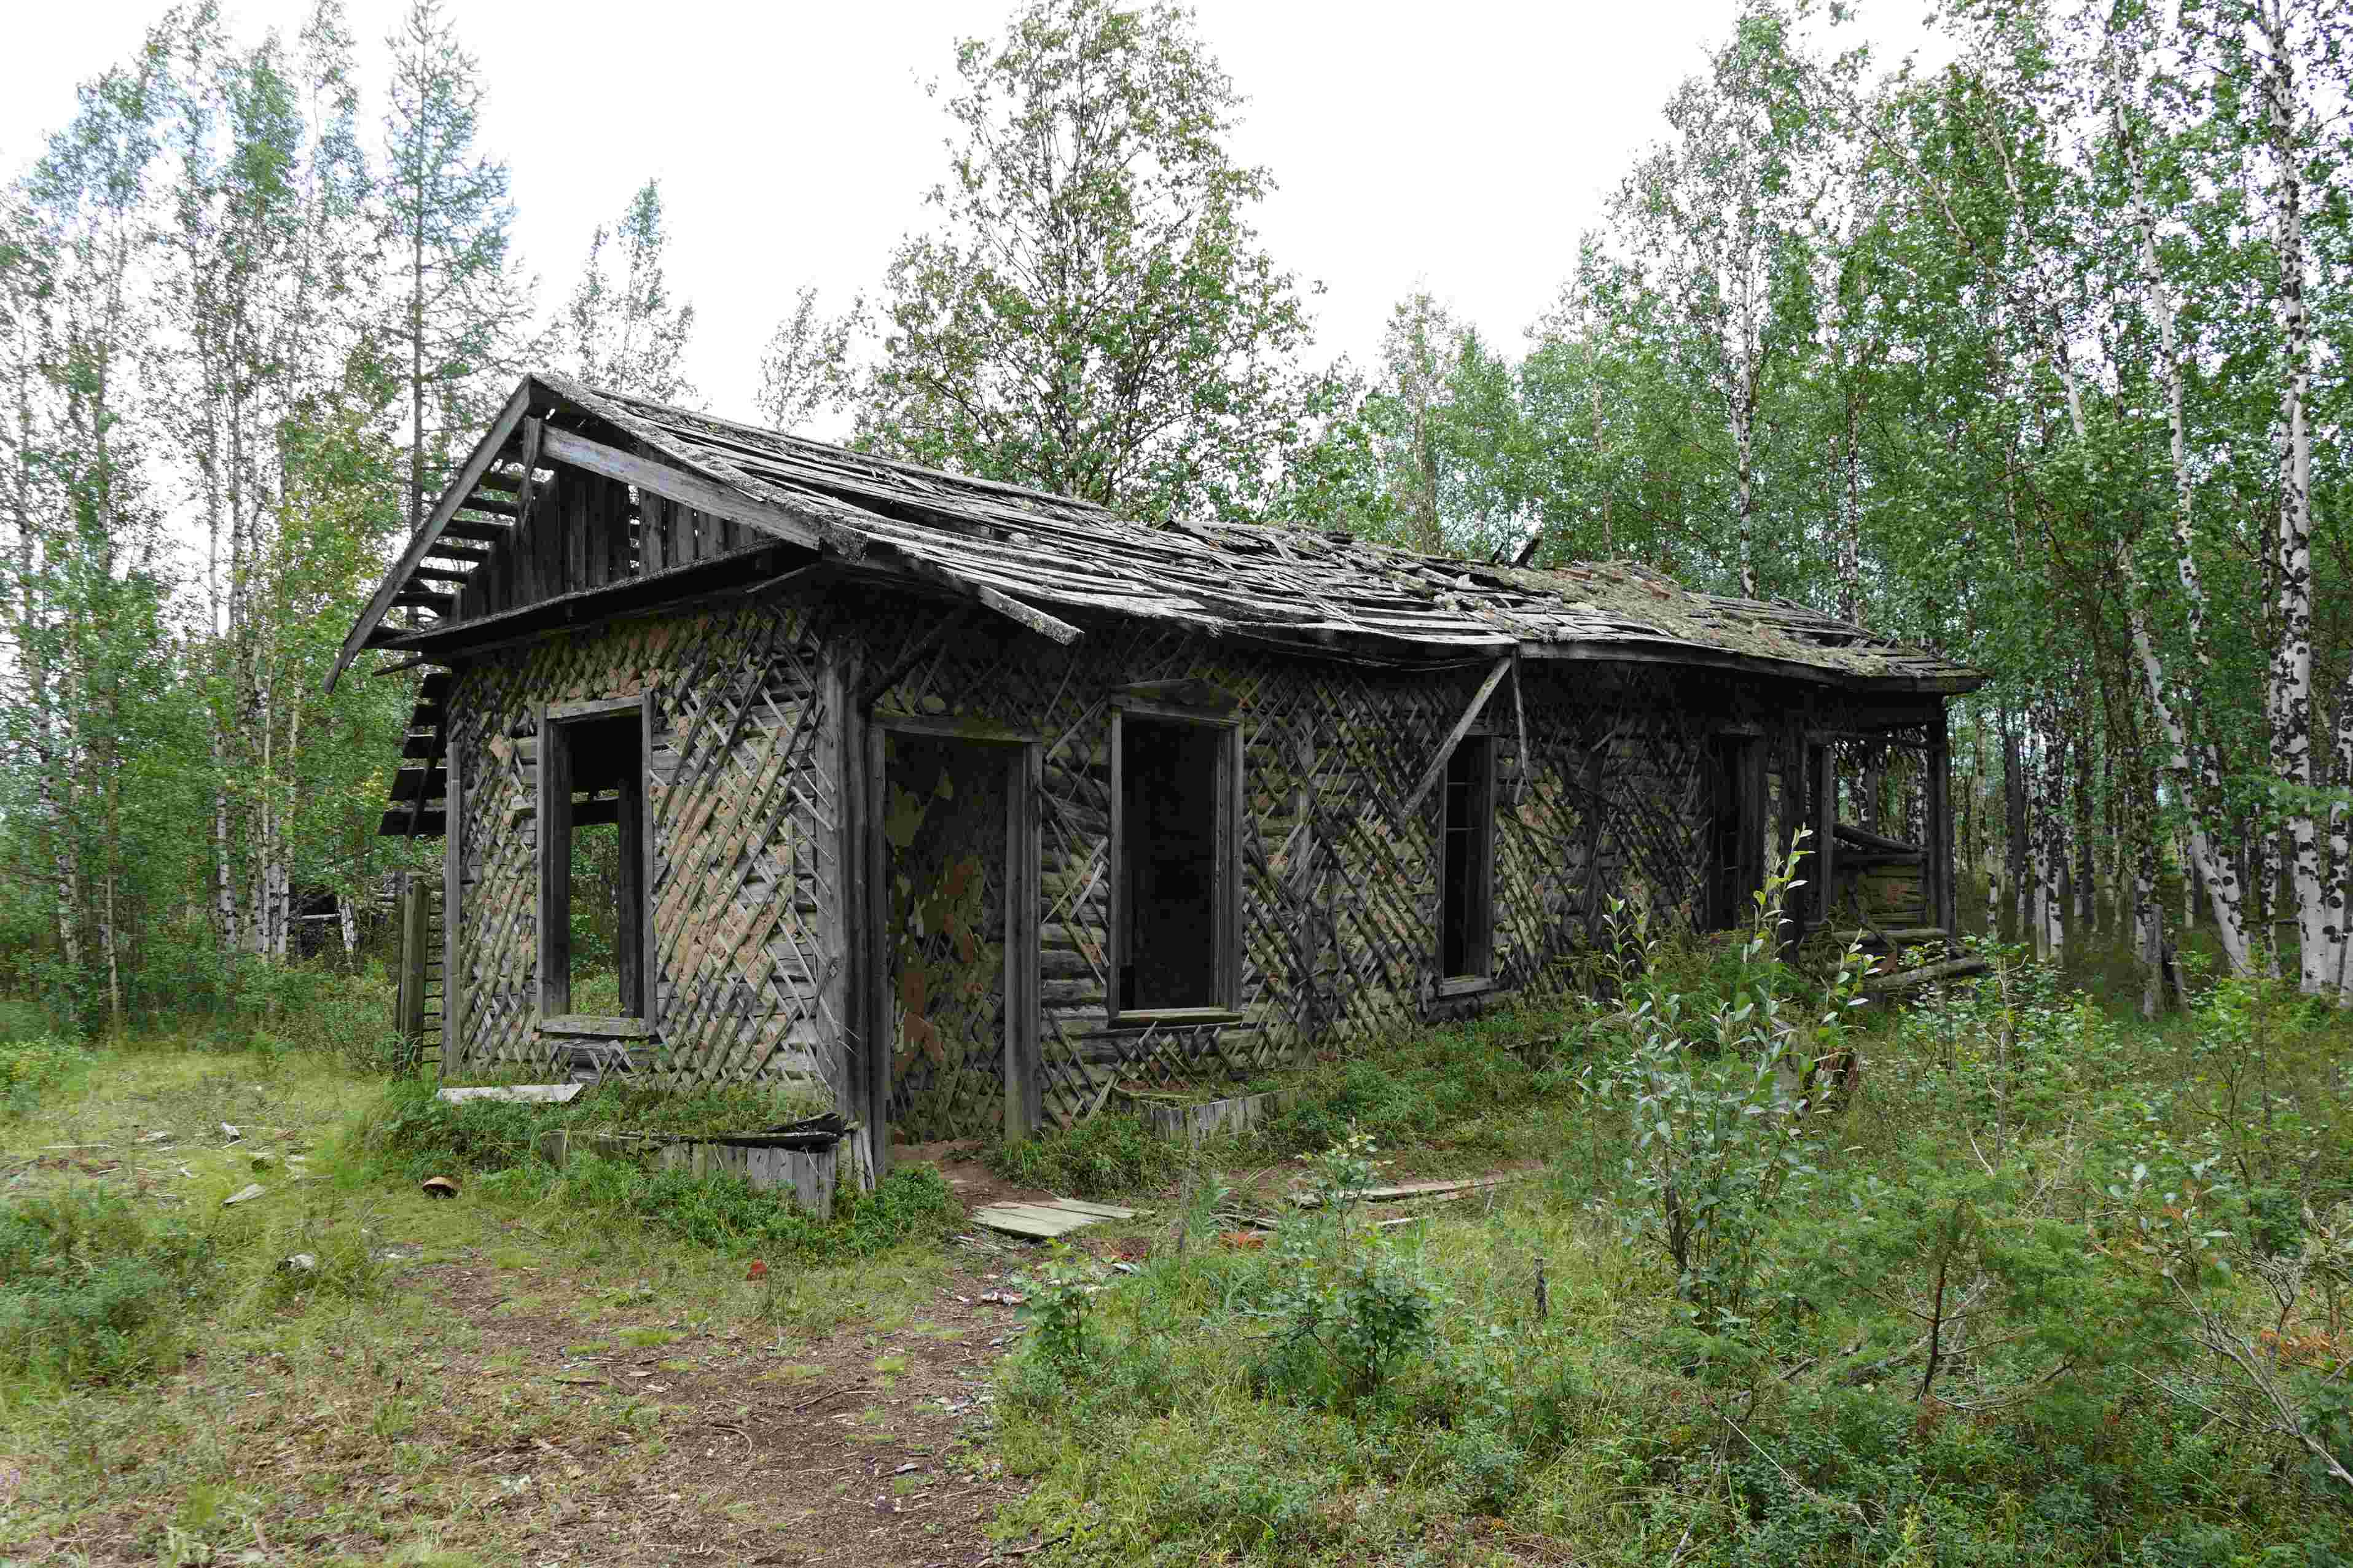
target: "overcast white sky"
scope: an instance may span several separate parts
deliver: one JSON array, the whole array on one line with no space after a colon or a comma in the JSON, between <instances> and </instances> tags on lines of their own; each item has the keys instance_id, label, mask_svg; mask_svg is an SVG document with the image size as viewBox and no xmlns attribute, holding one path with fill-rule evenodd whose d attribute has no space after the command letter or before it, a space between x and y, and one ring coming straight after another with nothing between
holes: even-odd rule
<instances>
[{"instance_id":1,"label":"overcast white sky","mask_svg":"<svg viewBox=\"0 0 2353 1568\"><path fill-rule=\"evenodd\" d=\"M481 141L512 165L522 250L550 306L571 286L595 224L613 218L646 176L660 178L670 217L671 282L700 313L690 373L715 412L748 414L760 347L797 286L816 283L829 309L876 285L893 243L928 220L920 195L943 174L945 119L919 83L950 75L952 38L999 30L1010 4L906 0L880 5L501 4L452 0L451 11L491 78ZM1508 349L1549 302L1607 195L1638 149L1662 132L1662 104L1728 27L1734 0L1420 5L1199 0L1199 30L1250 102L1233 152L1271 167L1281 185L1261 225L1280 262L1328 287L1316 307L1322 352L1369 358L1391 304L1423 283ZM0 169L16 171L72 112L75 84L129 55L163 6L159 0L54 0L18 5L0 62ZM1922 44L1922 0L1873 0L1860 28L1883 67ZM403 0L351 0L372 114L380 111L382 49ZM239 36L298 29L305 0L227 0Z\"/></svg>"}]
</instances>

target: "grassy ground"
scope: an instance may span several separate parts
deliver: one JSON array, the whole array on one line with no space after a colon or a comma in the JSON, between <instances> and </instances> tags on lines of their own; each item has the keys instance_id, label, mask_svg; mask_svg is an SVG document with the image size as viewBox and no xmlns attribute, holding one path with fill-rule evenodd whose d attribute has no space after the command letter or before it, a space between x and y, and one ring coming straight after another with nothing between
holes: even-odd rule
<instances>
[{"instance_id":1,"label":"grassy ground","mask_svg":"<svg viewBox=\"0 0 2353 1568\"><path fill-rule=\"evenodd\" d=\"M1438 1030L1298 1074L1299 1101L1261 1138L1181 1152L1119 1117L987 1156L1002 1181L1039 1191L1125 1195L1148 1213L1047 1250L960 1232L944 1186L922 1171L821 1226L741 1190L586 1160L556 1173L528 1152L543 1121L728 1121L770 1106L448 1107L313 1050L0 1047L0 1559L76 1562L655 1563L705 1551L724 1561L968 1563L1028 1546L1022 1563L2326 1563L2353 1557L2353 1487L2327 1466L2352 1454L2353 1131L2337 1067L2353 1038L2340 1020L2258 987L2218 991L2199 1016L2147 1030L2026 969L1904 1015L1827 1026L1799 979L1721 944L1650 953L1603 1007ZM1418 1205L1358 1202L1370 1183L1499 1172L1516 1181ZM1810 1105L1792 1115L1767 1057L1861 1062L1794 1086ZM464 1190L435 1203L416 1184L440 1172Z\"/></svg>"},{"instance_id":2,"label":"grassy ground","mask_svg":"<svg viewBox=\"0 0 2353 1568\"><path fill-rule=\"evenodd\" d=\"M901 1221L923 1239L892 1245L874 1205L839 1227L855 1262L622 1220L633 1184L611 1167L579 1186L491 1178L445 1137L442 1161L383 1144L399 1100L326 1058L186 1048L168 1043L91 1055L1 1128L0 1228L0 1559L30 1562L668 1562L708 1548L724 1560L920 1562L952 1509L950 1538L980 1542L1003 1489L961 1427L984 1389L987 1342L1012 1327L1008 1310L976 1301L1006 1261L992 1249L944 1246L944 1205ZM448 1167L465 1189L454 1201L428 1200L410 1178L413 1162ZM222 1200L254 1184L264 1194L227 1208ZM742 1195L720 1190L703 1201L723 1211Z\"/></svg>"}]
</instances>

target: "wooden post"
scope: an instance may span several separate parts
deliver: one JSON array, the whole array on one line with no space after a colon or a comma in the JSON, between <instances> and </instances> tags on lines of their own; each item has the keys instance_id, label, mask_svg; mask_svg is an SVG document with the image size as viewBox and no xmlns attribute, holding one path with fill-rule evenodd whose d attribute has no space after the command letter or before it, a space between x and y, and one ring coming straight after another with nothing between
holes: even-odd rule
<instances>
[{"instance_id":1,"label":"wooden post","mask_svg":"<svg viewBox=\"0 0 2353 1568\"><path fill-rule=\"evenodd\" d=\"M637 855L640 955L638 972L638 1015L648 1026L649 1039L659 1041L660 1003L659 943L652 923L658 880L655 821L649 793L658 721L656 696L650 689L641 696L638 765L635 784L638 828L635 845L624 838L623 855Z\"/></svg>"},{"instance_id":2,"label":"wooden post","mask_svg":"<svg viewBox=\"0 0 2353 1568\"><path fill-rule=\"evenodd\" d=\"M1957 933L1957 901L1954 873L1948 716L1940 699L1929 727L1926 757L1926 835L1924 900L1930 923L1940 926L1949 936Z\"/></svg>"},{"instance_id":3,"label":"wooden post","mask_svg":"<svg viewBox=\"0 0 2353 1568\"><path fill-rule=\"evenodd\" d=\"M409 873L404 873L399 896L401 951L397 1009L397 1031L404 1039L422 1037L427 963L427 924L425 884Z\"/></svg>"},{"instance_id":4,"label":"wooden post","mask_svg":"<svg viewBox=\"0 0 2353 1568\"><path fill-rule=\"evenodd\" d=\"M449 749L446 763L442 920L443 932L441 1041L438 1065L440 1076L446 1078L462 1045L461 1026L463 1004L460 929L463 882L462 803L459 756L454 746Z\"/></svg>"},{"instance_id":5,"label":"wooden post","mask_svg":"<svg viewBox=\"0 0 2353 1568\"><path fill-rule=\"evenodd\" d=\"M1815 865L1811 870L1817 886L1816 907L1819 925L1829 925L1833 914L1835 847L1834 844L1837 810L1835 746L1827 735L1814 745L1811 772L1815 825Z\"/></svg>"},{"instance_id":6,"label":"wooden post","mask_svg":"<svg viewBox=\"0 0 2353 1568\"><path fill-rule=\"evenodd\" d=\"M539 863L538 939L538 998L542 1016L562 1016L570 1012L570 844L571 776L569 748L558 735L558 725L543 705L539 714L536 767L538 789L536 833Z\"/></svg>"},{"instance_id":7,"label":"wooden post","mask_svg":"<svg viewBox=\"0 0 2353 1568\"><path fill-rule=\"evenodd\" d=\"M1039 923L1042 902L1039 885L1039 848L1043 749L1033 742L1012 748L1008 774L1010 797L1008 829L1005 1077L1006 1080L1005 1137L1011 1142L1035 1134L1042 1124L1042 1071L1039 1057Z\"/></svg>"},{"instance_id":8,"label":"wooden post","mask_svg":"<svg viewBox=\"0 0 2353 1568\"><path fill-rule=\"evenodd\" d=\"M871 791L880 785L881 732L855 703L863 675L854 651L838 647L825 663L823 676L838 750L838 855L841 889L838 912L843 958L841 1079L835 1087L839 1109L845 1117L860 1124L856 1138L861 1181L871 1188L886 1172L889 1157L888 1098L890 1077L888 968L873 895L882 846ZM686 527L683 510L672 515Z\"/></svg>"}]
</instances>

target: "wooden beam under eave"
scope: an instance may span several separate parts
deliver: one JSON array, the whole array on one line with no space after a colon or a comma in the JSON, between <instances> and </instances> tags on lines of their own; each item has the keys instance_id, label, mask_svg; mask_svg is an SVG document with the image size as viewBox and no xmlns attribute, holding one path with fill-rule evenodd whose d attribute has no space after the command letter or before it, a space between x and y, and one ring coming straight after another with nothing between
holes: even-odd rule
<instances>
[{"instance_id":1,"label":"wooden beam under eave","mask_svg":"<svg viewBox=\"0 0 2353 1568\"><path fill-rule=\"evenodd\" d=\"M722 483L550 426L543 429L540 460L565 464L623 482L710 515L744 524L773 537L815 551L822 536L815 520L797 517L784 508L749 498Z\"/></svg>"}]
</instances>

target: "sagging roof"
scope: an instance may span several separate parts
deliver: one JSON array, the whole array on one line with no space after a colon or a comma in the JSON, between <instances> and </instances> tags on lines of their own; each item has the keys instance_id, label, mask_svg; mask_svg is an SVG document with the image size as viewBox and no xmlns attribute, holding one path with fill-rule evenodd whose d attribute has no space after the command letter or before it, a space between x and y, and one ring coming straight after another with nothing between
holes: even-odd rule
<instances>
[{"instance_id":1,"label":"sagging roof","mask_svg":"<svg viewBox=\"0 0 2353 1568\"><path fill-rule=\"evenodd\" d=\"M577 465L789 547L785 559L866 579L898 579L972 597L1060 642L1076 639L1088 615L1143 617L1306 651L1400 661L1517 652L1525 657L1645 660L1725 666L1865 689L1956 694L1984 683L1978 671L1797 605L1698 593L1630 562L1534 568L1437 558L1335 533L1270 525L1139 521L1090 502L924 468L579 384L544 371L526 377L351 631L336 675L365 647L407 649L428 658L464 650L467 626L512 619L467 586L517 552L540 468ZM592 563L586 589L559 593L574 620L658 602L673 574L638 557ZM413 611L409 628L387 627L386 614L402 605Z\"/></svg>"}]
</instances>

